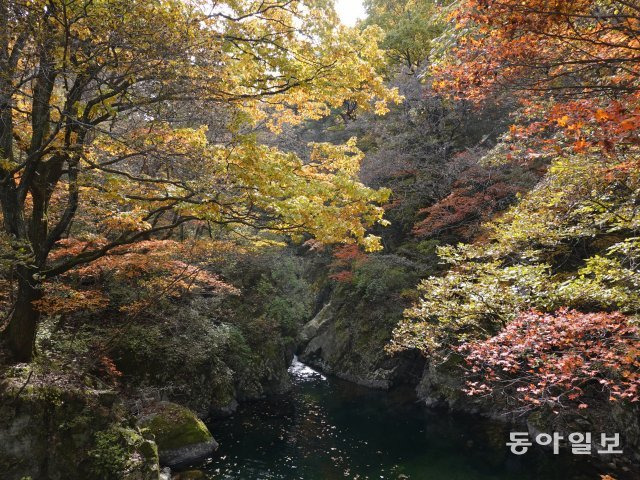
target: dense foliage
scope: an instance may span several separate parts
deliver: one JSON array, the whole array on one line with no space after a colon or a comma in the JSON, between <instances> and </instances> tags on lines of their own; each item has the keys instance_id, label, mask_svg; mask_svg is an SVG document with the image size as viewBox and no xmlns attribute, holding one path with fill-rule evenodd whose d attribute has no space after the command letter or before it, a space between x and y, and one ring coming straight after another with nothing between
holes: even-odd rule
<instances>
[{"instance_id":1,"label":"dense foliage","mask_svg":"<svg viewBox=\"0 0 640 480\"><path fill-rule=\"evenodd\" d=\"M621 313L594 313L586 314L565 309L553 314L544 314L534 311L523 313L496 336L487 340L468 343L459 348L466 357L472 378L467 383L469 394L485 394L499 390L499 394L509 396L525 403L525 408L545 404L554 407L565 407L572 404L579 409L587 408L590 396L596 391L596 399L639 401L640 389L638 355L640 329Z\"/></svg>"},{"instance_id":2,"label":"dense foliage","mask_svg":"<svg viewBox=\"0 0 640 480\"><path fill-rule=\"evenodd\" d=\"M513 124L495 148L485 154L482 163L493 168L519 168L542 176L533 189L520 181L503 184L493 175L489 187L474 189L474 184L459 182L448 197L423 211L427 217L415 227L418 235L436 235L445 228L464 229L471 219L492 214L511 195L517 203L463 239L470 243L442 247L438 253L449 269L445 275L428 277L420 286L421 297L398 326L390 350L416 348L432 354L453 351L467 355L476 378L469 392L506 393L535 407L545 402L571 408L588 406L586 402L565 402L561 399L579 400L584 392L606 389L608 398L637 402L639 361L635 327L640 310L638 257L638 213L637 122L638 62L633 53L637 47L638 8L634 2L575 2L488 0L462 0L451 15L451 26L439 40L439 59L432 69L436 90L482 105L501 97L514 95L518 102ZM599 380L599 386L586 381L588 376ZM476 174L473 180L481 184L483 176Z\"/></svg>"},{"instance_id":3,"label":"dense foliage","mask_svg":"<svg viewBox=\"0 0 640 480\"><path fill-rule=\"evenodd\" d=\"M380 220L387 191L375 191L358 182L357 173L362 156L352 140L342 145L316 144L306 163L292 153L261 144L254 133L263 126L276 133L285 125L321 117L348 101L382 115L400 96L385 86L378 72L385 59L377 44L382 32L373 27L363 32L341 27L328 0L256 2L246 0L211 4L206 1L71 1L0 2L0 198L3 225L2 256L17 289L5 337L17 360L31 359L38 317L34 305L42 299L44 282L137 242L186 236L201 237L204 225L251 237L258 229L298 239L307 232L323 242L357 242L374 251L380 241L365 230ZM54 254L61 240L76 237L89 241L73 255Z\"/></svg>"},{"instance_id":4,"label":"dense foliage","mask_svg":"<svg viewBox=\"0 0 640 480\"><path fill-rule=\"evenodd\" d=\"M365 0L365 6L368 14L364 25L377 25L384 30L385 36L381 44L388 54L392 66L398 66L406 68L409 72L414 73L429 59L432 46L432 40L443 32L446 7L451 4L452 0L441 1L437 0Z\"/></svg>"}]
</instances>

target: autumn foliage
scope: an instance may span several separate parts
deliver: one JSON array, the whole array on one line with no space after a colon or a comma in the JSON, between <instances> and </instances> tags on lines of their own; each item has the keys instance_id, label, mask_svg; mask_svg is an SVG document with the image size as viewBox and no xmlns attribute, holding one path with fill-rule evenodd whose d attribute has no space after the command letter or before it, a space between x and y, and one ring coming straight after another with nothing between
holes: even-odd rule
<instances>
[{"instance_id":1,"label":"autumn foliage","mask_svg":"<svg viewBox=\"0 0 640 480\"><path fill-rule=\"evenodd\" d=\"M494 178L489 182L477 173L462 177L446 199L422 211L425 216L413 231L419 235L434 235L446 231L460 234L470 244L442 247L438 254L451 265L447 275L428 278L420 286L421 297L399 325L391 349L416 348L432 354L452 350L466 357L469 371L467 394L502 396L525 411L542 406L583 409L597 402L639 402L640 366L637 290L639 274L638 190L640 131L640 6L635 2L612 0L608 2L544 0L460 0L450 16L450 27L440 40L440 58L431 70L434 88L444 95L471 102L480 108L496 98L514 98L513 124L481 162L486 165L542 166L536 187L518 191ZM494 205L521 191L516 205L486 224L483 238L468 234L474 220L496 213Z\"/></svg>"},{"instance_id":2,"label":"autumn foliage","mask_svg":"<svg viewBox=\"0 0 640 480\"><path fill-rule=\"evenodd\" d=\"M476 164L465 169L458 177L454 183L448 196L427 208L421 209L418 213L424 217L413 227L413 234L419 237L423 237L451 233L464 240L471 240L479 232L482 222L488 219L496 212L504 209L514 202L516 193L524 191L523 187L508 177L505 172L495 168L487 168Z\"/></svg>"},{"instance_id":3,"label":"autumn foliage","mask_svg":"<svg viewBox=\"0 0 640 480\"><path fill-rule=\"evenodd\" d=\"M336 248L333 254L333 259L330 265L332 272L328 277L340 283L348 283L352 281L354 277L353 268L355 264L366 260L367 256L355 243L336 247Z\"/></svg>"},{"instance_id":4,"label":"autumn foliage","mask_svg":"<svg viewBox=\"0 0 640 480\"><path fill-rule=\"evenodd\" d=\"M545 144L551 150L566 141L576 153L594 148L612 155L615 146L639 145L638 133L640 106L639 88L640 62L638 58L640 23L640 8L636 2L613 0L608 2L544 0L463 0L451 16L456 26L451 33L456 45L435 69L436 87L446 92L479 102L493 95L501 95L506 91L515 92L520 99L527 117L536 121L528 125L529 134L559 130L565 135L564 139L555 138Z\"/></svg>"},{"instance_id":5,"label":"autumn foliage","mask_svg":"<svg viewBox=\"0 0 640 480\"><path fill-rule=\"evenodd\" d=\"M77 313L97 313L110 309L129 316L141 314L162 299L179 299L194 293L222 296L239 293L237 289L224 281L217 275L209 271L207 264L215 254L229 253L229 247L221 243L209 242L180 242L172 240L150 240L140 242L131 247L117 248L93 262L79 267L67 273L54 282L50 282L46 285L44 297L34 303L40 311L49 315L69 315ZM89 249L96 248L106 244L106 240L83 241L76 239L64 239L50 255L53 261L72 258Z\"/></svg>"},{"instance_id":6,"label":"autumn foliage","mask_svg":"<svg viewBox=\"0 0 640 480\"><path fill-rule=\"evenodd\" d=\"M202 224L212 238L214 228L241 239L254 238L262 231L300 241L306 234L328 244L356 241L368 250L380 249L379 238L368 233L370 227L381 222L389 192L365 187L356 176L363 156L353 138L342 145L314 144L308 159L263 143L254 131L277 136L285 126L321 119L348 102L382 116L390 105L402 101L398 91L387 87L380 73L385 64L381 30L373 26L362 32L342 26L333 8L324 0L229 1L135 0L75 1L39 0L24 2L0 2L0 216L3 227L0 258L13 274L17 291L2 335L15 360L32 360L41 309L56 310L48 283L74 270L89 275L83 267L106 256L123 272L149 263L160 244L149 246L150 255L137 255L135 245L127 255L125 248L141 242L203 238ZM75 310L74 304L97 308L104 300L82 289L75 293L59 291L58 298L70 300L66 310ZM61 255L55 247L82 234L102 239ZM183 270L190 279L196 272L176 255L166 266L169 271Z\"/></svg>"},{"instance_id":7,"label":"autumn foliage","mask_svg":"<svg viewBox=\"0 0 640 480\"><path fill-rule=\"evenodd\" d=\"M515 398L523 405L531 407L546 404L555 407L577 406L579 410L588 407L589 398L603 396L612 401L624 400L632 402L640 402L640 328L628 317L619 313L585 313L565 309L552 314L531 311L523 313L497 335L487 340L465 343L457 349L464 354L469 368L467 387L467 393L474 395L491 393Z\"/></svg>"}]
</instances>

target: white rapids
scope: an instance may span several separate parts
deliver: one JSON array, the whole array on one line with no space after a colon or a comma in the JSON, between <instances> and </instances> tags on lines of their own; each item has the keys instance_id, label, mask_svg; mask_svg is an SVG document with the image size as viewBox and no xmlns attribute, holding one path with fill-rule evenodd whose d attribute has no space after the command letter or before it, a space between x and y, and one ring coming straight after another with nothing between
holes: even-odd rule
<instances>
[{"instance_id":1,"label":"white rapids","mask_svg":"<svg viewBox=\"0 0 640 480\"><path fill-rule=\"evenodd\" d=\"M306 381L319 380L325 381L328 379L324 375L305 364L299 361L298 357L294 355L294 358L288 370L289 373L298 380L302 381Z\"/></svg>"}]
</instances>

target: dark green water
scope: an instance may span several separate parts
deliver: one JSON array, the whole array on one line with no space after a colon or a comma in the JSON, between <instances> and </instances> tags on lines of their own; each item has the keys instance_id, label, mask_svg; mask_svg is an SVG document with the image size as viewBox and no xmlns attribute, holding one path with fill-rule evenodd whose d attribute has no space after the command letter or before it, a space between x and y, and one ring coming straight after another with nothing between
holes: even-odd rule
<instances>
[{"instance_id":1,"label":"dark green water","mask_svg":"<svg viewBox=\"0 0 640 480\"><path fill-rule=\"evenodd\" d=\"M280 479L284 480L383 479L442 480L600 480L599 472L584 458L567 454L558 456L546 451L531 451L524 456L514 456L505 445L509 431L504 425L469 417L424 409L399 392L387 394L324 377L299 364L293 373L295 386L291 393L280 399L255 403L244 407L232 418L211 425L211 429L221 446L215 457L196 467L205 471L210 479L239 480Z\"/></svg>"}]
</instances>

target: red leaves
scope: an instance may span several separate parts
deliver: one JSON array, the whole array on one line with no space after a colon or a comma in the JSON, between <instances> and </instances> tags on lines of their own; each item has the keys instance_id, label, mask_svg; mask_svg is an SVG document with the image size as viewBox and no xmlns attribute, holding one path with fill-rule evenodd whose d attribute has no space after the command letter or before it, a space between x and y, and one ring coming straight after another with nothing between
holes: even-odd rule
<instances>
[{"instance_id":1,"label":"red leaves","mask_svg":"<svg viewBox=\"0 0 640 480\"><path fill-rule=\"evenodd\" d=\"M217 245L180 242L168 240L149 240L115 248L102 257L88 264L81 265L62 276L59 281L47 283L44 298L35 303L38 309L50 315L68 315L80 312L101 312L111 306L128 315L138 315L149 309L149 305L157 302L159 298L177 298L195 291L218 295L238 294L238 290L207 269L207 255L211 255ZM96 239L90 242L71 238L60 241L49 257L54 262L99 248L105 244L104 240Z\"/></svg>"},{"instance_id":2,"label":"red leaves","mask_svg":"<svg viewBox=\"0 0 640 480\"><path fill-rule=\"evenodd\" d=\"M102 378L109 380L112 384L116 383L118 378L122 377L122 372L120 372L111 358L104 355L100 357L98 364L98 372Z\"/></svg>"},{"instance_id":3,"label":"red leaves","mask_svg":"<svg viewBox=\"0 0 640 480\"><path fill-rule=\"evenodd\" d=\"M329 275L329 278L338 282L343 283L349 283L353 281L354 276L353 272L352 272L348 270L342 270L344 271L337 272Z\"/></svg>"},{"instance_id":4,"label":"red leaves","mask_svg":"<svg viewBox=\"0 0 640 480\"><path fill-rule=\"evenodd\" d=\"M366 254L361 251L358 245L354 244L348 244L337 247L333 255L335 260L334 259L333 265L346 265L350 264L355 261L362 260L366 258Z\"/></svg>"},{"instance_id":5,"label":"red leaves","mask_svg":"<svg viewBox=\"0 0 640 480\"><path fill-rule=\"evenodd\" d=\"M367 259L367 255L361 251L359 246L355 244L347 244L336 248L333 254L334 259L330 266L334 273L330 274L329 278L342 283L349 283L353 280L354 276L352 269L353 265L358 262L361 262Z\"/></svg>"},{"instance_id":6,"label":"red leaves","mask_svg":"<svg viewBox=\"0 0 640 480\"><path fill-rule=\"evenodd\" d=\"M420 237L429 236L448 231L460 236L464 239L470 239L478 232L480 224L498 210L507 206L509 198L523 190L522 186L516 185L503 173L496 169L473 166L464 170L453 186L451 193L441 201L420 211L426 217L414 226L413 234Z\"/></svg>"},{"instance_id":7,"label":"red leaves","mask_svg":"<svg viewBox=\"0 0 640 480\"><path fill-rule=\"evenodd\" d=\"M469 377L482 379L468 383L467 393L471 395L496 391L515 395L520 401L530 405L571 403L579 409L588 408L585 397L603 389L607 399L640 402L640 329L627 317L619 313L593 313L587 314L575 311L561 310L552 315L532 311L522 314L498 335L485 341L464 344L458 350L465 354L470 368Z\"/></svg>"}]
</instances>

